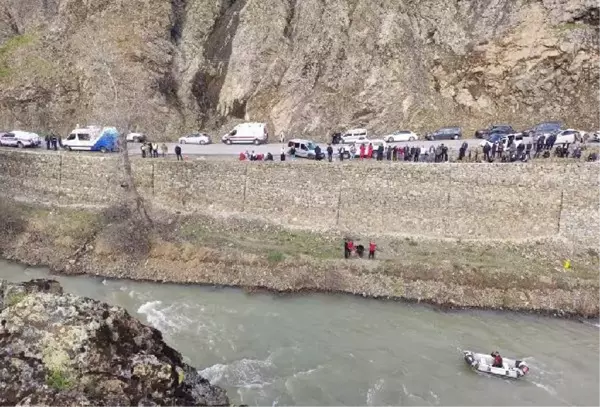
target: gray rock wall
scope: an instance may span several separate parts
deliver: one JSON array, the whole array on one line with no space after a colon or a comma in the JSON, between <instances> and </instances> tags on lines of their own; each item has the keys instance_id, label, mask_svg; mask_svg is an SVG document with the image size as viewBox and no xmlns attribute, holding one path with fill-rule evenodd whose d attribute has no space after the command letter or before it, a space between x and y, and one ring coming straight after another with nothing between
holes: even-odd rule
<instances>
[{"instance_id":1,"label":"gray rock wall","mask_svg":"<svg viewBox=\"0 0 600 407\"><path fill-rule=\"evenodd\" d=\"M520 239L561 235L595 247L600 224L598 164L580 163L474 164L371 163L254 163L220 160L178 162L170 160L136 159L133 166L138 189L156 208L193 213L205 213L217 216L234 215L256 218L288 226L319 230L329 229L367 234L414 235L440 238ZM100 208L117 204L125 198L118 157L113 156L0 151L0 183L2 195L13 199L46 204Z\"/></svg>"},{"instance_id":2,"label":"gray rock wall","mask_svg":"<svg viewBox=\"0 0 600 407\"><path fill-rule=\"evenodd\" d=\"M0 4L0 129L27 128L68 132L77 124L92 122L118 126L136 126L154 138L175 138L186 132L202 128L220 135L235 122L247 120L268 122L272 132L284 131L323 140L332 130L366 126L377 134L407 128L422 132L458 123L469 133L493 122L508 122L520 128L546 120L565 120L568 126L596 131L599 124L598 5L597 0L326 0L241 0L237 1L213 0L3 0Z\"/></svg>"}]
</instances>

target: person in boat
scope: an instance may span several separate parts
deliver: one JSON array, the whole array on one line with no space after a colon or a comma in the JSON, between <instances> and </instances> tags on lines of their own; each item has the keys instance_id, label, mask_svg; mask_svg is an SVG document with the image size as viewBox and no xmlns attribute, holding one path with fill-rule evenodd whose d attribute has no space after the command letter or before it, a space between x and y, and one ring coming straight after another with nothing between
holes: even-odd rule
<instances>
[{"instance_id":1,"label":"person in boat","mask_svg":"<svg viewBox=\"0 0 600 407\"><path fill-rule=\"evenodd\" d=\"M494 358L492 367L502 368L503 366L503 360L501 356L498 352L499 351L495 351L491 353L491 356Z\"/></svg>"}]
</instances>

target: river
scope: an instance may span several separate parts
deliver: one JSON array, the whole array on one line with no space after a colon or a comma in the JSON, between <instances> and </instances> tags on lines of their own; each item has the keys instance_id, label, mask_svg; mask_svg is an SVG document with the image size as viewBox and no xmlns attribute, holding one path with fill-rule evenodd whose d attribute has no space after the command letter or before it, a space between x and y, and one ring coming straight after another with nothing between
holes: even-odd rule
<instances>
[{"instance_id":1,"label":"river","mask_svg":"<svg viewBox=\"0 0 600 407\"><path fill-rule=\"evenodd\" d=\"M202 369L201 373L212 382L226 388L232 402L254 405L599 405L599 330L597 324L528 315L482 311L440 312L426 306L374 300L342 295L315 295L282 296L267 294L247 294L237 289L174 285L80 277L53 276L69 292L121 306L163 332L166 341L184 355L187 362ZM469 371L462 358L461 348L487 352L498 350L506 357L520 358L528 362L532 372L525 378L516 382ZM15 281L49 277L48 271L0 261L0 278Z\"/></svg>"}]
</instances>

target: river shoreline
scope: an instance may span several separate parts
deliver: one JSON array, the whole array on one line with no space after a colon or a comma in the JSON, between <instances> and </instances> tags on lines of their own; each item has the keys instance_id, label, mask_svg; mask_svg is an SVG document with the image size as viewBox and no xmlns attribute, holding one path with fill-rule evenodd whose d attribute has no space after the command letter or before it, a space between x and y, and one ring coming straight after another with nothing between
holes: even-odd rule
<instances>
[{"instance_id":1,"label":"river shoreline","mask_svg":"<svg viewBox=\"0 0 600 407\"><path fill-rule=\"evenodd\" d=\"M231 220L217 225L214 219L184 218L160 220L159 233L137 233L117 222L99 219L99 213L70 209L44 208L11 203L13 209L18 205L19 211L4 219L6 232L0 240L0 254L3 258L32 266L46 266L53 272L65 275L87 275L108 278L180 284L197 284L220 287L236 287L248 292L265 291L282 294L327 293L341 293L386 300L429 304L440 310L478 309L511 311L569 318L598 318L598 281L593 269L596 259L581 252L573 261L583 265L575 274L551 269L559 260L535 268L522 254L514 254L515 247L508 244L492 256L491 264L473 265L484 254L488 254L491 249L483 243L455 242L451 245L431 240L403 240L399 243L389 241L385 256L376 261L357 260L349 261L337 258L339 238L275 230L269 232L273 236L271 244L256 248L239 239L235 241L243 250L222 242L216 245L210 243L227 235L229 241L256 233L256 224L248 225L240 221L232 228ZM541 246L548 247L548 252L556 252L563 242L544 241ZM412 262L413 257L418 257L423 248L441 255L434 255ZM398 251L406 260L401 262L392 250L394 244L401 245ZM539 241L521 250L528 252L540 246ZM291 239L290 247L272 245ZM197 231L201 224L210 223L210 228ZM455 251L460 251L456 258L446 258ZM299 253L299 247L311 255ZM502 258L509 266L498 263ZM157 213L155 219L162 219Z\"/></svg>"},{"instance_id":2,"label":"river shoreline","mask_svg":"<svg viewBox=\"0 0 600 407\"><path fill-rule=\"evenodd\" d=\"M369 295L345 291L329 291L307 288L296 290L280 290L262 286L250 286L227 284L216 284L208 282L177 282L165 279L132 278L128 277L118 277L102 274L91 274L83 272L67 272L50 268L44 264L29 264L18 259L5 258L4 260L29 267L40 268L48 268L51 275L61 276L84 277L115 281L120 280L145 283L155 283L179 286L192 286L209 287L217 290L229 288L238 289L249 295L258 295L299 296L317 294L325 294L358 297L380 301L410 304L419 304L430 308L435 311L446 313L478 310L479 311L490 311L503 313L531 315L571 320L576 320L583 323L598 319L599 315L582 315L576 312L569 312L565 310L521 308L507 308L490 306L486 307L462 305L455 303L441 303L433 299L417 299L404 297Z\"/></svg>"}]
</instances>

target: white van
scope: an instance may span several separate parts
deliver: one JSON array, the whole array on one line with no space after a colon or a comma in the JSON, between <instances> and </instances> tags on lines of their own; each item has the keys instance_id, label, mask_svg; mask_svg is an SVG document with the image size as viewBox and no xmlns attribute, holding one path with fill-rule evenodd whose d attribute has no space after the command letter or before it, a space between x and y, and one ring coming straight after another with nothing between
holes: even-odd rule
<instances>
[{"instance_id":1,"label":"white van","mask_svg":"<svg viewBox=\"0 0 600 407\"><path fill-rule=\"evenodd\" d=\"M68 150L97 151L105 152L117 150L117 146L119 134L115 128L111 127L102 128L97 126L88 126L83 128L79 128L74 129L65 140L62 141L63 147Z\"/></svg>"},{"instance_id":2,"label":"white van","mask_svg":"<svg viewBox=\"0 0 600 407\"><path fill-rule=\"evenodd\" d=\"M341 138L342 139L342 143L346 144L357 143L363 143L368 141L368 134L367 129L351 129L346 132Z\"/></svg>"},{"instance_id":3,"label":"white van","mask_svg":"<svg viewBox=\"0 0 600 407\"><path fill-rule=\"evenodd\" d=\"M252 143L256 145L263 144L268 142L268 132L266 123L244 123L238 125L230 132L222 137L222 142L226 144L243 143L245 144Z\"/></svg>"}]
</instances>

